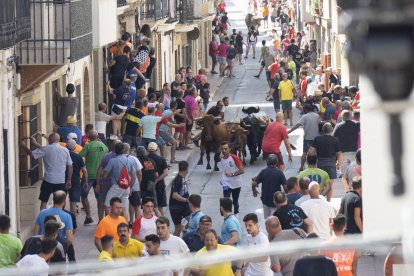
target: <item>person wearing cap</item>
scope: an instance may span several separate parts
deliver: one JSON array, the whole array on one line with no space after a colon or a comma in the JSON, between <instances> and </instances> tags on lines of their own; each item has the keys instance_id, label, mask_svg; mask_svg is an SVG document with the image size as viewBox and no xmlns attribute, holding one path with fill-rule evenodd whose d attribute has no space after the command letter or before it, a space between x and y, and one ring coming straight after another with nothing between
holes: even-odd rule
<instances>
[{"instance_id":1,"label":"person wearing cap","mask_svg":"<svg viewBox=\"0 0 414 276\"><path fill-rule=\"evenodd\" d=\"M57 96L57 103L59 112L60 110L58 117L57 122L56 122L58 126L64 126L66 125L68 116L76 117L77 112L77 108L79 99L76 97L74 84L70 83L66 85L66 91L68 95L67 97L62 97L57 88L56 87L55 94L56 98Z\"/></svg>"},{"instance_id":2,"label":"person wearing cap","mask_svg":"<svg viewBox=\"0 0 414 276\"><path fill-rule=\"evenodd\" d=\"M76 143L77 138L77 134L72 132L67 135L67 141L73 140L74 142L75 140L75 149L73 151L78 154L80 153L83 148L81 145L77 144ZM65 148L66 148L67 143L65 142L59 142L59 145ZM42 133L42 137L46 139L47 139L47 136L43 134Z\"/></svg>"},{"instance_id":3,"label":"person wearing cap","mask_svg":"<svg viewBox=\"0 0 414 276\"><path fill-rule=\"evenodd\" d=\"M56 221L56 219L50 219L49 221L46 217L45 227L45 231L44 235L37 235L33 236L26 240L23 247L21 254L21 258L27 255L38 254L41 249L41 241L45 239L52 239L57 241L56 251L49 261L52 263L57 263L61 262L66 263L67 261L67 250L68 244L63 240L62 244L58 239L59 230L65 226L61 223Z\"/></svg>"},{"instance_id":4,"label":"person wearing cap","mask_svg":"<svg viewBox=\"0 0 414 276\"><path fill-rule=\"evenodd\" d=\"M59 237L66 240L69 243L73 243L73 224L71 216L67 213L62 210L64 208L66 201L66 193L63 191L57 191L53 193L53 206L50 208L41 210L37 216L35 220L35 225L34 230L35 236L40 234L44 235L45 231L45 223L44 223L46 216L52 215L56 217L56 221L60 222L63 226L59 232Z\"/></svg>"},{"instance_id":5,"label":"person wearing cap","mask_svg":"<svg viewBox=\"0 0 414 276\"><path fill-rule=\"evenodd\" d=\"M81 139L82 135L82 133L80 129L76 126L77 121L76 117L72 116L68 116L66 120L66 125L62 126L59 126L56 130L56 131L60 136L61 142L62 142L66 143L68 139L68 134L72 133L76 134L76 139L73 135L71 138L73 139L74 138L77 144L80 145L82 141Z\"/></svg>"},{"instance_id":6,"label":"person wearing cap","mask_svg":"<svg viewBox=\"0 0 414 276\"><path fill-rule=\"evenodd\" d=\"M161 215L164 215L163 207L167 207L166 189L165 191L166 186L164 181L168 174L168 165L166 159L156 154L158 149L158 145L154 142L150 142L148 146L148 151L149 153L147 157L155 162L158 175L155 181L155 188L157 204L158 210Z\"/></svg>"},{"instance_id":7,"label":"person wearing cap","mask_svg":"<svg viewBox=\"0 0 414 276\"><path fill-rule=\"evenodd\" d=\"M88 179L88 173L82 156L74 152L77 143L73 140L68 140L66 147L69 151L72 160L73 172L71 182L71 186L68 190L69 193L70 209L71 212L76 213L77 207L77 203L80 203L81 191L82 187L87 187ZM83 185L81 187L81 178Z\"/></svg>"},{"instance_id":8,"label":"person wearing cap","mask_svg":"<svg viewBox=\"0 0 414 276\"><path fill-rule=\"evenodd\" d=\"M26 144L21 141L20 146L25 153L35 159L43 158L44 166L44 176L40 191L39 200L41 200L40 210L45 209L50 196L55 191L70 189L73 170L72 161L68 149L61 147L58 143L61 137L56 133L51 133L48 138L49 145L44 146L40 145L34 137L32 138L31 142L37 149L31 151Z\"/></svg>"},{"instance_id":9,"label":"person wearing cap","mask_svg":"<svg viewBox=\"0 0 414 276\"><path fill-rule=\"evenodd\" d=\"M89 142L86 144L80 153L81 156L85 158L85 165L88 172L88 180L87 185L83 185L81 192L81 196L82 204L84 208L86 215L85 219L84 224L88 224L93 222L90 212L90 204L88 198L89 191L93 186L95 194L95 198L98 199L98 194L96 190L96 182L98 169L102 159L104 155L108 152L108 148L102 142L98 141L98 134L96 130L91 130L88 135Z\"/></svg>"}]
</instances>

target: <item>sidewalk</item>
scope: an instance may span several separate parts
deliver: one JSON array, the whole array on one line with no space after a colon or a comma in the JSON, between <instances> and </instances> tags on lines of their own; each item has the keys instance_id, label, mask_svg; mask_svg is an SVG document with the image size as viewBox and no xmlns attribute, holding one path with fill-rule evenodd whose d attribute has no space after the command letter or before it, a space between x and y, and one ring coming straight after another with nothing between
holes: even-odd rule
<instances>
[{"instance_id":1,"label":"sidewalk","mask_svg":"<svg viewBox=\"0 0 414 276\"><path fill-rule=\"evenodd\" d=\"M76 254L76 258L78 261L92 259L96 259L98 256L98 252L95 247L94 242L94 235L98 219L96 201L92 191L89 194L89 200L91 204L91 215L94 221L94 223L85 226L83 223L85 219L85 213L80 209L78 214L76 215L78 227L74 236L74 245ZM220 87L224 79L216 75L212 75L208 74L208 81L211 86L211 97L212 99ZM188 161L192 158L196 151L194 149L195 145L191 144L189 150L181 150L176 152L176 159L180 161ZM167 193L167 197L169 197L169 189L172 182L178 171L178 164L171 164L171 168L169 170L169 174L165 180ZM168 146L167 153L167 159L170 159L170 149ZM215 105L213 101L210 105ZM78 204L79 208L83 205Z\"/></svg>"}]
</instances>

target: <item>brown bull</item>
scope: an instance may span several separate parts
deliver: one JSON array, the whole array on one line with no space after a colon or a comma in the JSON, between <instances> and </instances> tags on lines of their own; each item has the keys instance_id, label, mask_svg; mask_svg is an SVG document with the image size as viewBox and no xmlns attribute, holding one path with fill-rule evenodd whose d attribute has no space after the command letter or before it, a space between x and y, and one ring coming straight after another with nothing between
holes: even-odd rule
<instances>
[{"instance_id":1,"label":"brown bull","mask_svg":"<svg viewBox=\"0 0 414 276\"><path fill-rule=\"evenodd\" d=\"M241 127L240 124L234 124L230 129L230 142L231 152L236 155L241 159L243 160L243 164L246 165L245 158L247 154L246 150L247 140L247 133L248 131Z\"/></svg>"},{"instance_id":2,"label":"brown bull","mask_svg":"<svg viewBox=\"0 0 414 276\"><path fill-rule=\"evenodd\" d=\"M227 129L225 124L219 124L212 115L205 115L202 119L203 125L204 127L201 134L200 145L200 158L197 165L203 165L203 159L204 153L206 153L207 165L206 169L209 170L211 169L210 162L210 153L215 153L214 159L215 163L214 171L218 171L217 163L220 159L220 151L221 143L229 140L229 132Z\"/></svg>"}]
</instances>

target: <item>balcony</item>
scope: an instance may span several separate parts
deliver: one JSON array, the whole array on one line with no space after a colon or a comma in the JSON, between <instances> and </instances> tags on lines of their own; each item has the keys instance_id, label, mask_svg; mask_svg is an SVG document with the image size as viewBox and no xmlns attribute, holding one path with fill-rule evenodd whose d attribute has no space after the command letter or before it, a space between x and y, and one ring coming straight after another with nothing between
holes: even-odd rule
<instances>
[{"instance_id":1,"label":"balcony","mask_svg":"<svg viewBox=\"0 0 414 276\"><path fill-rule=\"evenodd\" d=\"M214 14L214 1L212 0L187 0L189 1L188 6L190 10L190 18L195 19L201 19L206 17L212 14Z\"/></svg>"},{"instance_id":2,"label":"balcony","mask_svg":"<svg viewBox=\"0 0 414 276\"><path fill-rule=\"evenodd\" d=\"M30 16L30 0L0 0L0 6L2 10L2 15L0 18L0 49L7 48L13 46L17 43L26 39L30 38L30 31L31 27Z\"/></svg>"},{"instance_id":3,"label":"balcony","mask_svg":"<svg viewBox=\"0 0 414 276\"><path fill-rule=\"evenodd\" d=\"M168 18L169 14L169 5L168 0L146 0L141 6L140 16L141 20L156 20L154 21L160 20L166 18Z\"/></svg>"},{"instance_id":4,"label":"balcony","mask_svg":"<svg viewBox=\"0 0 414 276\"><path fill-rule=\"evenodd\" d=\"M30 0L31 6L31 38L17 45L17 53L20 57L21 65L61 65L76 61L91 54L92 50L92 0Z\"/></svg>"}]
</instances>

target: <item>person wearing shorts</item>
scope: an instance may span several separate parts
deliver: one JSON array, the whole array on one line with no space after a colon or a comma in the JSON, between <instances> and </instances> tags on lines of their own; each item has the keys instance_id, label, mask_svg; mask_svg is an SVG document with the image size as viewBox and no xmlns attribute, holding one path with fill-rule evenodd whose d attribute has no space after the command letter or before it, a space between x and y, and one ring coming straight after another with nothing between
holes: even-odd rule
<instances>
[{"instance_id":1,"label":"person wearing shorts","mask_svg":"<svg viewBox=\"0 0 414 276\"><path fill-rule=\"evenodd\" d=\"M111 176L111 183L112 185L109 189L105 201L105 206L110 207L110 200L114 197L118 197L122 200L123 208L123 214L126 215L129 206L129 202L128 198L130 193L130 187L125 189L118 186L118 179L121 177L124 166L127 170L131 186L135 182L137 175L135 170L134 165L124 153L125 148L123 143L119 143L114 146L114 150L116 154L116 157L111 159L106 166L103 171L103 176L106 177Z\"/></svg>"},{"instance_id":2,"label":"person wearing shorts","mask_svg":"<svg viewBox=\"0 0 414 276\"><path fill-rule=\"evenodd\" d=\"M294 97L297 93L296 89L292 81L288 79L288 77L287 73L282 73L282 80L279 84L278 89L279 89L282 107L283 112L285 120L285 125L287 125L287 121L289 118L290 122L290 125L292 128L293 124L292 106L292 102Z\"/></svg>"},{"instance_id":3,"label":"person wearing shorts","mask_svg":"<svg viewBox=\"0 0 414 276\"><path fill-rule=\"evenodd\" d=\"M42 183L40 190L39 199L42 202L48 202L50 195L57 191L66 191L66 187L64 183L60 184L56 184L47 182L48 181L43 180Z\"/></svg>"},{"instance_id":4,"label":"person wearing shorts","mask_svg":"<svg viewBox=\"0 0 414 276\"><path fill-rule=\"evenodd\" d=\"M169 207L171 217L175 226L174 235L179 236L181 232L182 228L181 222L183 218L190 216L191 212L188 202L189 194L188 187L190 182L185 178L188 174L188 170L189 164L185 161L181 161L178 165L179 171L177 175L174 179L172 184L170 196Z\"/></svg>"}]
</instances>

